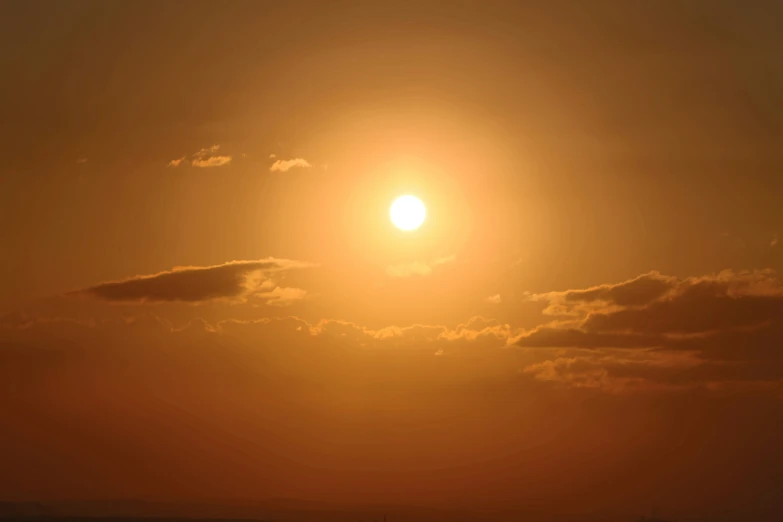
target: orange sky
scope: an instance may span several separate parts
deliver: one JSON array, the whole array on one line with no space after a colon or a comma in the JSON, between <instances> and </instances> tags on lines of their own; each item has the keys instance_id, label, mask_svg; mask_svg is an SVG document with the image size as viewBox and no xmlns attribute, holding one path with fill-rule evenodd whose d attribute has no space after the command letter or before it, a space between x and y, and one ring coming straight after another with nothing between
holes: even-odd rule
<instances>
[{"instance_id":1,"label":"orange sky","mask_svg":"<svg viewBox=\"0 0 783 522\"><path fill-rule=\"evenodd\" d=\"M320 500L437 503L578 512L615 509L638 514L657 504L674 513L780 514L783 371L783 252L783 148L782 9L775 3L675 2L175 2L7 1L0 16L0 158L0 423L0 500L72 498L259 499L281 496ZM398 231L389 220L389 205L401 194L415 194L427 206L427 221L415 232Z\"/></svg>"}]
</instances>

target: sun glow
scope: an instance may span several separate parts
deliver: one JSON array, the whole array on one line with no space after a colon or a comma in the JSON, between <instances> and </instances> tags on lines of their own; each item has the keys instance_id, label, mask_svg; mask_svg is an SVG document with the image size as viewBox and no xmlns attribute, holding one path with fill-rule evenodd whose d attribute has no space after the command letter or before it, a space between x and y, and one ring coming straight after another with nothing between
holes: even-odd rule
<instances>
[{"instance_id":1,"label":"sun glow","mask_svg":"<svg viewBox=\"0 0 783 522\"><path fill-rule=\"evenodd\" d=\"M396 199L392 204L390 210L390 217L393 224L401 230L410 231L414 230L420 227L424 221L426 216L426 209L421 200L411 195L405 195Z\"/></svg>"}]
</instances>

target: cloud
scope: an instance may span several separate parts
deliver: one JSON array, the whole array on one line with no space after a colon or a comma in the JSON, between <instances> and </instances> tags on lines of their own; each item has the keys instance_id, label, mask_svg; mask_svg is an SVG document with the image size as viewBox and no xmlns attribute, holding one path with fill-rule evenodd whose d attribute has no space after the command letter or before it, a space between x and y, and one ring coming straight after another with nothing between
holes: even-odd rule
<instances>
[{"instance_id":1,"label":"cloud","mask_svg":"<svg viewBox=\"0 0 783 522\"><path fill-rule=\"evenodd\" d=\"M673 364L665 369L647 368L641 363L634 365L633 383L638 384L644 380L652 386L722 386L726 383L783 382L783 290L783 286L774 272L767 270L738 272L728 270L700 277L674 278L652 273L618 284L546 294L551 307L556 306L574 319L541 326L520 335L516 342L518 346L534 349L555 349L562 360L536 363L527 370L550 381L558 379L565 383L590 377L590 383L614 386L626 378L630 366L622 361L643 357L683 362L688 357L686 365ZM600 380L596 380L595 367L581 377L573 375L583 370L585 361L599 365L602 371ZM613 353L613 366L605 365L607 353Z\"/></svg>"},{"instance_id":2,"label":"cloud","mask_svg":"<svg viewBox=\"0 0 783 522\"><path fill-rule=\"evenodd\" d=\"M201 168L216 167L227 165L231 162L232 156L224 156L212 156L207 158L199 159L195 159L191 161L192 166Z\"/></svg>"},{"instance_id":3,"label":"cloud","mask_svg":"<svg viewBox=\"0 0 783 522\"><path fill-rule=\"evenodd\" d=\"M510 325L501 322L495 319L487 319L481 316L474 316L464 324L460 324L453 330L445 329L439 336L439 338L451 341L479 341L487 343L491 346L499 347L508 344L514 337L514 333Z\"/></svg>"},{"instance_id":4,"label":"cloud","mask_svg":"<svg viewBox=\"0 0 783 522\"><path fill-rule=\"evenodd\" d=\"M562 294L563 299L568 302L586 302L603 301L622 306L637 306L646 304L660 297L665 293L673 288L676 283L676 278L664 276L654 271L622 283L616 284L606 284L584 290L570 290Z\"/></svg>"},{"instance_id":5,"label":"cloud","mask_svg":"<svg viewBox=\"0 0 783 522\"><path fill-rule=\"evenodd\" d=\"M88 158L84 157L81 157L76 160L77 165L78 164L84 164L88 162Z\"/></svg>"},{"instance_id":6,"label":"cloud","mask_svg":"<svg viewBox=\"0 0 783 522\"><path fill-rule=\"evenodd\" d=\"M192 158L202 158L210 156L216 153L220 148L220 144L214 144L212 146L200 149L200 150L192 154Z\"/></svg>"},{"instance_id":7,"label":"cloud","mask_svg":"<svg viewBox=\"0 0 783 522\"><path fill-rule=\"evenodd\" d=\"M415 262L392 265L388 266L386 270L388 276L401 278L415 276L426 276L431 274L436 267L446 264L451 263L455 261L455 255L444 257L428 263L415 261Z\"/></svg>"},{"instance_id":8,"label":"cloud","mask_svg":"<svg viewBox=\"0 0 783 522\"><path fill-rule=\"evenodd\" d=\"M36 317L20 314L0 316L0 336L7 335L9 331L26 332L35 338L44 332L57 332L56 337L64 339L88 339L96 331L111 333L119 331L127 333L130 326L138 333L160 335L181 332L188 328L217 333L252 344L267 346L274 342L281 342L281 348L294 349L293 339L297 337L300 349L309 340L335 340L340 342L334 349L369 350L371 354L380 349L411 351L431 356L438 350L443 354L456 355L460 349L472 347L488 356L493 349L507 348L514 333L510 326L497 320L476 316L453 328L436 324L416 324L405 326L392 325L378 328L371 328L349 321L334 319L323 319L313 323L294 316L280 317L265 317L251 320L227 319L210 324L200 318L186 327L176 327L162 316L146 311L136 316L129 316L120 321L115 318L103 320L81 320L62 318ZM255 294L259 297L271 300L301 300L307 293L300 289L275 287L272 291Z\"/></svg>"},{"instance_id":9,"label":"cloud","mask_svg":"<svg viewBox=\"0 0 783 522\"><path fill-rule=\"evenodd\" d=\"M230 298L241 298L263 287L270 275L293 269L311 266L307 263L283 259L268 258L263 260L251 261L234 261L219 265L203 267L176 267L170 270L151 275L139 276L119 281L102 283L76 292L74 294L87 295L108 301L127 302L163 302L170 301L199 302L213 299ZM281 289L278 293L269 297L270 305L295 300L296 292L287 291L296 289Z\"/></svg>"},{"instance_id":10,"label":"cloud","mask_svg":"<svg viewBox=\"0 0 783 522\"><path fill-rule=\"evenodd\" d=\"M270 306L285 307L293 304L306 298L308 293L303 289L288 287L283 288L278 286L273 289L273 290L256 294L256 296L266 299L266 304Z\"/></svg>"},{"instance_id":11,"label":"cloud","mask_svg":"<svg viewBox=\"0 0 783 522\"><path fill-rule=\"evenodd\" d=\"M220 144L215 144L211 146L203 148L192 154L190 163L194 167L203 168L218 167L227 165L231 163L232 156L228 155L219 155L215 154L220 150ZM186 156L182 156L168 162L167 167L176 167L185 164Z\"/></svg>"},{"instance_id":12,"label":"cloud","mask_svg":"<svg viewBox=\"0 0 783 522\"><path fill-rule=\"evenodd\" d=\"M217 167L228 165L231 161L232 157L228 155L216 155L220 147L219 143L207 148L203 148L192 155L191 166L202 168Z\"/></svg>"},{"instance_id":13,"label":"cloud","mask_svg":"<svg viewBox=\"0 0 783 522\"><path fill-rule=\"evenodd\" d=\"M236 320L219 321L213 328L217 331L227 333L240 338L251 332L253 337L258 339L267 335L287 339L294 337L329 339L339 342L340 349L369 350L372 354L376 350L402 350L408 352L418 352L429 357L438 352L442 355L455 355L465 348L472 348L489 356L492 349L506 348L514 335L511 327L496 320L476 316L452 329L443 325L414 324L407 326L389 326L378 328L369 328L350 321L326 319L311 323L297 317L277 318L266 318L248 321Z\"/></svg>"},{"instance_id":14,"label":"cloud","mask_svg":"<svg viewBox=\"0 0 783 522\"><path fill-rule=\"evenodd\" d=\"M496 295L492 295L485 298L485 302L492 304L500 304L502 300L500 294L494 294Z\"/></svg>"},{"instance_id":15,"label":"cloud","mask_svg":"<svg viewBox=\"0 0 783 522\"><path fill-rule=\"evenodd\" d=\"M741 272L725 271L716 275L680 280L667 296L653 301L642 307L626 307L608 311L593 311L584 319L583 328L592 331L630 331L648 333L671 333L675 334L705 332L748 326L756 326L771 320L783 320L783 286L769 271Z\"/></svg>"},{"instance_id":16,"label":"cloud","mask_svg":"<svg viewBox=\"0 0 783 522\"><path fill-rule=\"evenodd\" d=\"M615 284L604 284L584 289L578 289L529 295L530 300L549 302L549 306L543 312L548 315L578 315L594 309L606 309L615 306L626 307L641 306L659 298L674 288L677 283L676 278L662 275L658 272L652 271L627 281Z\"/></svg>"},{"instance_id":17,"label":"cloud","mask_svg":"<svg viewBox=\"0 0 783 522\"><path fill-rule=\"evenodd\" d=\"M433 324L396 325L374 328L332 318L310 323L298 318L219 321L199 328L211 335L230 336L250 346L280 345L280 349L334 350L348 367L376 353L409 353L418 364L429 365L429 357L444 362L469 358L474 379L527 379L542 386L600 390L609 393L655 393L676 390L699 390L711 393L783 394L783 286L774 271L723 272L696 277L677 278L650 272L623 282L537 295L550 307L554 301L572 315L525 330L491 318L475 317L455 327ZM109 301L141 302L180 301L196 303L210 299L260 302L269 307L286 307L308 298L307 290L278 284L276 274L307 264L294 261L269 259L236 262L210 267L183 267L152 275L96 285L78 293ZM81 324L23 317L0 320L0 327L20 332L42 327L60 338L67 338L80 328L103 328L100 323ZM148 323L149 332L169 331L164 320Z\"/></svg>"},{"instance_id":18,"label":"cloud","mask_svg":"<svg viewBox=\"0 0 783 522\"><path fill-rule=\"evenodd\" d=\"M524 334L517 341L518 346L545 348L559 347L588 349L607 348L635 348L661 346L663 339L659 336L628 333L604 333L588 332L578 328L561 328L546 326L542 326Z\"/></svg>"},{"instance_id":19,"label":"cloud","mask_svg":"<svg viewBox=\"0 0 783 522\"><path fill-rule=\"evenodd\" d=\"M716 274L679 279L650 273L616 285L604 285L583 290L572 290L535 295L532 299L549 301L546 311L557 305L559 313L575 316L570 325L577 324L583 331L597 333L629 333L651 335L678 335L706 333L736 328L755 327L771 321L783 320L783 286L774 272L766 270L736 272L728 270Z\"/></svg>"},{"instance_id":20,"label":"cloud","mask_svg":"<svg viewBox=\"0 0 783 522\"><path fill-rule=\"evenodd\" d=\"M779 238L777 234L775 234L772 239L770 243L770 247L776 247L779 243Z\"/></svg>"},{"instance_id":21,"label":"cloud","mask_svg":"<svg viewBox=\"0 0 783 522\"><path fill-rule=\"evenodd\" d=\"M273 153L269 155L270 160L271 159L275 159L277 157L276 154Z\"/></svg>"},{"instance_id":22,"label":"cloud","mask_svg":"<svg viewBox=\"0 0 783 522\"><path fill-rule=\"evenodd\" d=\"M590 388L615 393L638 391L682 390L683 384L692 384L696 379L686 382L676 378L677 375L700 366L701 362L686 354L675 357L654 352L614 352L595 352L588 354L568 354L549 359L527 366L523 371L540 381L567 385L572 388Z\"/></svg>"},{"instance_id":23,"label":"cloud","mask_svg":"<svg viewBox=\"0 0 783 522\"><path fill-rule=\"evenodd\" d=\"M273 163L270 167L270 172L286 172L293 168L308 168L312 165L306 160L302 158L294 158L296 159L284 160L278 160Z\"/></svg>"}]
</instances>

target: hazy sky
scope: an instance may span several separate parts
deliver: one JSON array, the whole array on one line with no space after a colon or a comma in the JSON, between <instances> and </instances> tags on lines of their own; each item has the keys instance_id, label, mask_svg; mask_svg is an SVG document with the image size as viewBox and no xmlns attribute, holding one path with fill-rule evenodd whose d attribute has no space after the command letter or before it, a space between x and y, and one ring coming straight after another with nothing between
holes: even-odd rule
<instances>
[{"instance_id":1,"label":"hazy sky","mask_svg":"<svg viewBox=\"0 0 783 522\"><path fill-rule=\"evenodd\" d=\"M35 1L0 2L0 422L0 463L0 498L299 498L433 503L462 498L466 505L537 506L547 510L648 509L653 503L677 512L773 513L781 509L783 408L783 203L783 9L779 2L489 2ZM388 219L389 205L401 194L415 194L427 206L427 219L419 231L399 232Z\"/></svg>"}]
</instances>

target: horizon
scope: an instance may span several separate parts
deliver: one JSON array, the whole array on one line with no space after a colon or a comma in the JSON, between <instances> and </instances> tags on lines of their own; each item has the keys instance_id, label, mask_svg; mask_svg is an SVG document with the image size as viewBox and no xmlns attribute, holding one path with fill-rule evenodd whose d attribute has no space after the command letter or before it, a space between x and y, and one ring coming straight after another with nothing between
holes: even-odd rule
<instances>
[{"instance_id":1,"label":"horizon","mask_svg":"<svg viewBox=\"0 0 783 522\"><path fill-rule=\"evenodd\" d=\"M320 513L338 514L359 520L375 513L376 520L390 518L409 520L414 512L420 517L435 514L445 517L462 517L473 520L504 520L511 516L537 517L530 520L600 517L609 517L613 520L666 520L655 507L641 514L609 509L589 513L546 511L519 507L511 509L481 509L476 507L466 511L444 502L440 505L420 505L369 503L340 503L292 498L269 498L259 500L239 499L176 501L133 499L64 499L49 501L31 501L9 502L0 500L0 518L19 516L52 519L85 517L108 519L205 519L250 520L271 519L296 520L297 515ZM703 514L677 512L678 520L686 521L703 519ZM29 511L37 507L40 511ZM712 515L720 517L720 512Z\"/></svg>"}]
</instances>

